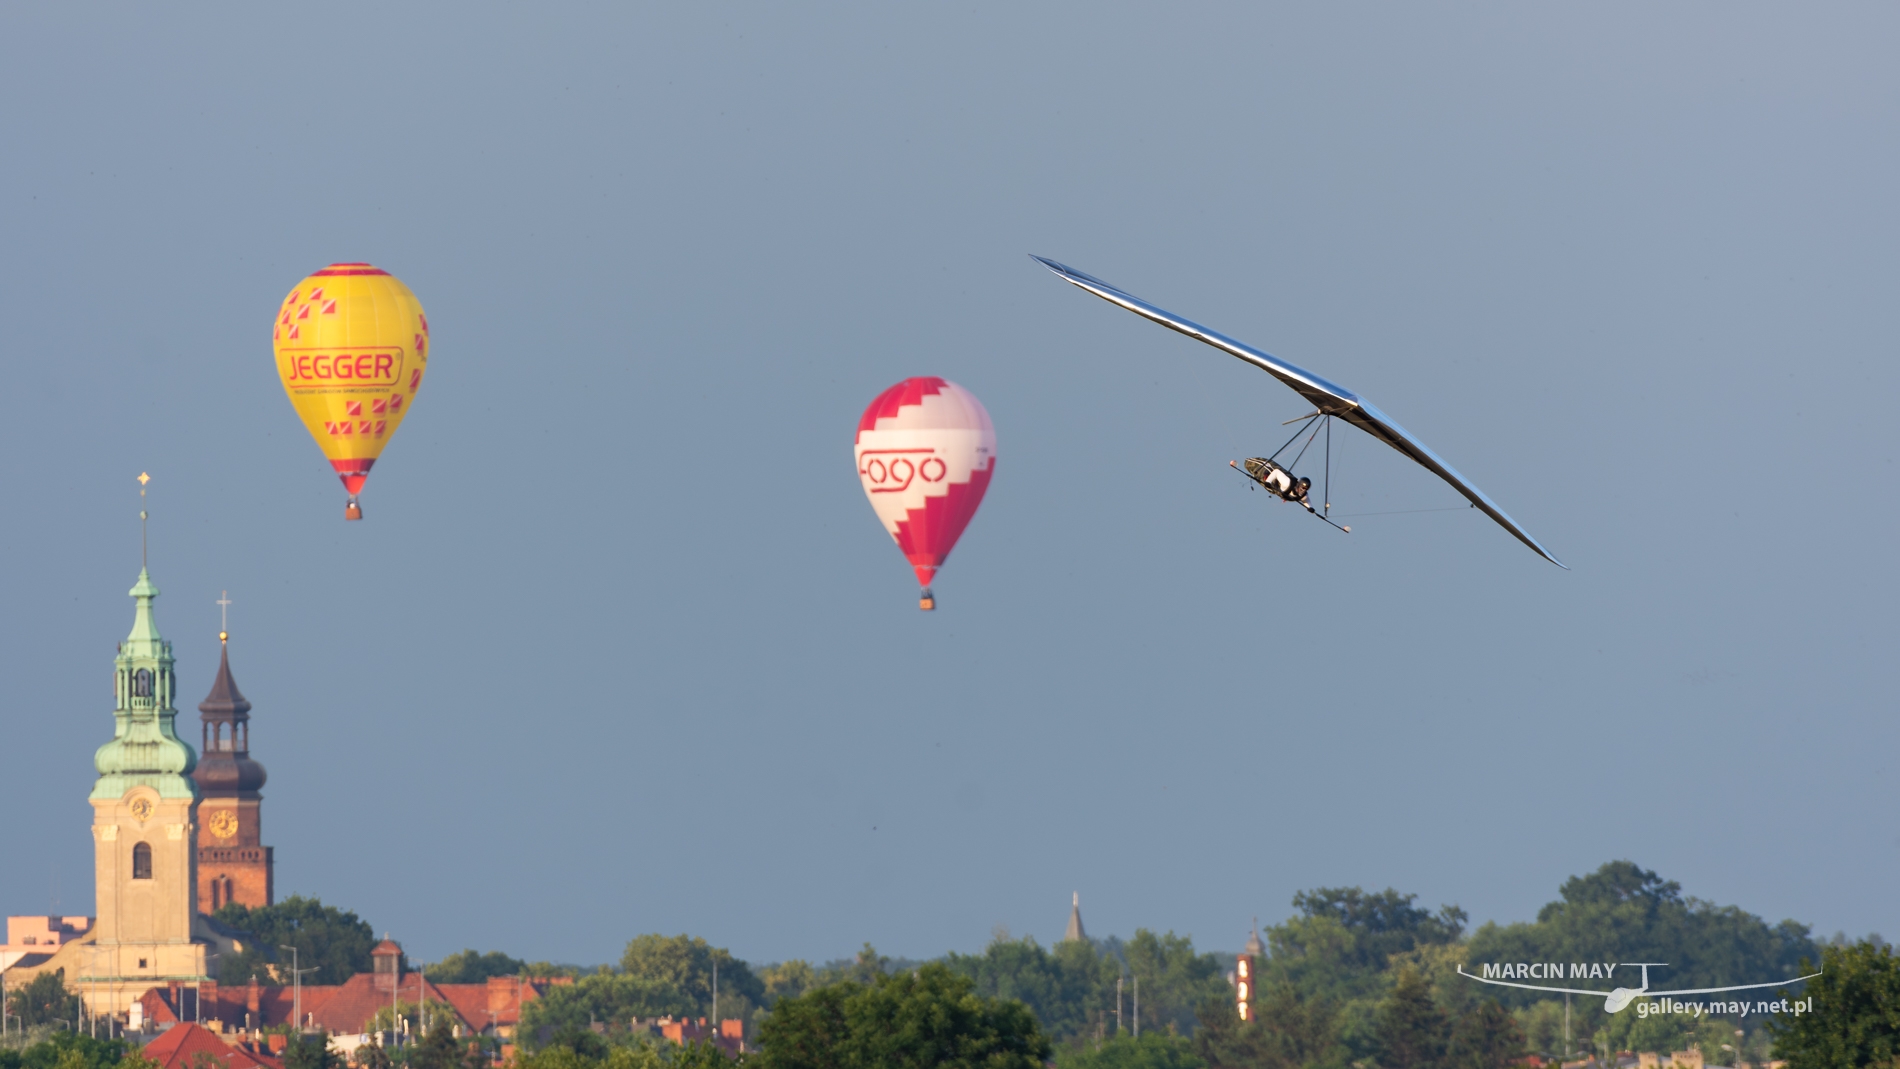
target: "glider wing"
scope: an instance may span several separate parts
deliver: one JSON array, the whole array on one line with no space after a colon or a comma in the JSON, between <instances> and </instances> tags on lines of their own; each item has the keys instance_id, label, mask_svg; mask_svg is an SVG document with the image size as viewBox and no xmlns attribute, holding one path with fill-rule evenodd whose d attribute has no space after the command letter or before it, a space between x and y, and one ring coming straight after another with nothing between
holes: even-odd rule
<instances>
[{"instance_id":1,"label":"glider wing","mask_svg":"<svg viewBox=\"0 0 1900 1069\"><path fill-rule=\"evenodd\" d=\"M1374 406L1355 394L1301 368L1151 304L1101 280L1054 261L1037 256L1031 256L1059 277L1113 304L1235 356L1268 372L1298 393L1321 414L1336 417L1354 425L1433 472L1541 557L1560 567L1569 570L1483 493L1431 450Z\"/></svg>"}]
</instances>

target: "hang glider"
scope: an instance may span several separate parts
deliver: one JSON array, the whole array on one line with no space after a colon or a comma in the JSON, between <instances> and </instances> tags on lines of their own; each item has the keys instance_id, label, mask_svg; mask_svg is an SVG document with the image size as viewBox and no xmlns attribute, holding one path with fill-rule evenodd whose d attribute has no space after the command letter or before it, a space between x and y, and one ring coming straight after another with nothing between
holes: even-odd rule
<instances>
[{"instance_id":1,"label":"hang glider","mask_svg":"<svg viewBox=\"0 0 1900 1069\"><path fill-rule=\"evenodd\" d=\"M1481 491L1427 447L1374 406L1357 395L1310 372L1153 305L1103 281L1052 260L1031 256L1064 280L1122 308L1226 352L1266 371L1294 390L1314 408L1316 416L1337 418L1354 425L1434 473L1540 556L1563 569L1569 570Z\"/></svg>"}]
</instances>

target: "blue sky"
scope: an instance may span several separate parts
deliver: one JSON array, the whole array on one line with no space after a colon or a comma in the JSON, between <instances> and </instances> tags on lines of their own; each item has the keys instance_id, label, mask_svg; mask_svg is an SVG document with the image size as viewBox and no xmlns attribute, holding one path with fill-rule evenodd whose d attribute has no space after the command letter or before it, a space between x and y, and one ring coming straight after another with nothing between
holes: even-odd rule
<instances>
[{"instance_id":1,"label":"blue sky","mask_svg":"<svg viewBox=\"0 0 1900 1069\"><path fill-rule=\"evenodd\" d=\"M505 7L498 5L10 9L0 16L0 305L10 380L0 656L8 671L0 909L90 911L89 754L110 733L108 675L138 566L136 474L149 470L160 625L177 646L188 736L215 666L218 592L231 591L234 670L251 700L279 888L352 908L426 959L469 946L564 961L607 961L635 933L691 931L754 961L979 948L996 925L1054 940L1077 890L1092 933L1169 928L1228 949L1310 886L1393 886L1492 920L1529 919L1565 877L1626 856L1708 899L1857 934L1895 924L1894 657L1896 149L1895 11L1881 5L1209 5ZM274 381L267 321L301 276L332 260L369 260L401 276L427 307L438 352L428 384L346 526L340 489ZM1226 461L1272 451L1299 399L1260 372L1084 295L1025 257L1054 257L1355 389L1434 447L1575 569L1562 573L1468 510L1442 483L1361 435L1335 439L1335 502L1359 518L1345 537L1244 489ZM985 401L999 433L996 481L921 614L908 569L861 497L849 450L857 413L886 385L918 373L951 377Z\"/></svg>"}]
</instances>

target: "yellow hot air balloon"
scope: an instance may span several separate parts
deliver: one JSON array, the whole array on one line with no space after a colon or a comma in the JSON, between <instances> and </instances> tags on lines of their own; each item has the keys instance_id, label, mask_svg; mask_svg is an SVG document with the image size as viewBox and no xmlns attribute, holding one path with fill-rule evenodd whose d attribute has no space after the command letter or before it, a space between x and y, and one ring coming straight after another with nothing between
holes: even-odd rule
<instances>
[{"instance_id":1,"label":"yellow hot air balloon","mask_svg":"<svg viewBox=\"0 0 1900 1069\"><path fill-rule=\"evenodd\" d=\"M397 278L367 263L336 263L307 276L285 299L274 323L273 346L279 374L293 407L340 477L347 491L346 520L362 519L358 496L371 468L409 410L425 373L430 348L428 320L416 296Z\"/></svg>"}]
</instances>

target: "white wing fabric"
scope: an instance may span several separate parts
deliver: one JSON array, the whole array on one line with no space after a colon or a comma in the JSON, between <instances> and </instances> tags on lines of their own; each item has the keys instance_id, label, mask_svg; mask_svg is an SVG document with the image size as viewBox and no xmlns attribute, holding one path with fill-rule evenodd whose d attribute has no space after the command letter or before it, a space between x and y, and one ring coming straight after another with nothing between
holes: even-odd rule
<instances>
[{"instance_id":1,"label":"white wing fabric","mask_svg":"<svg viewBox=\"0 0 1900 1069\"><path fill-rule=\"evenodd\" d=\"M1109 302L1221 350L1265 370L1300 394L1316 411L1350 423L1432 471L1532 550L1559 567L1569 570L1483 493L1421 442L1370 403L1343 388L1305 370L1155 306L1092 276L1043 257L1031 256L1059 277Z\"/></svg>"}]
</instances>

